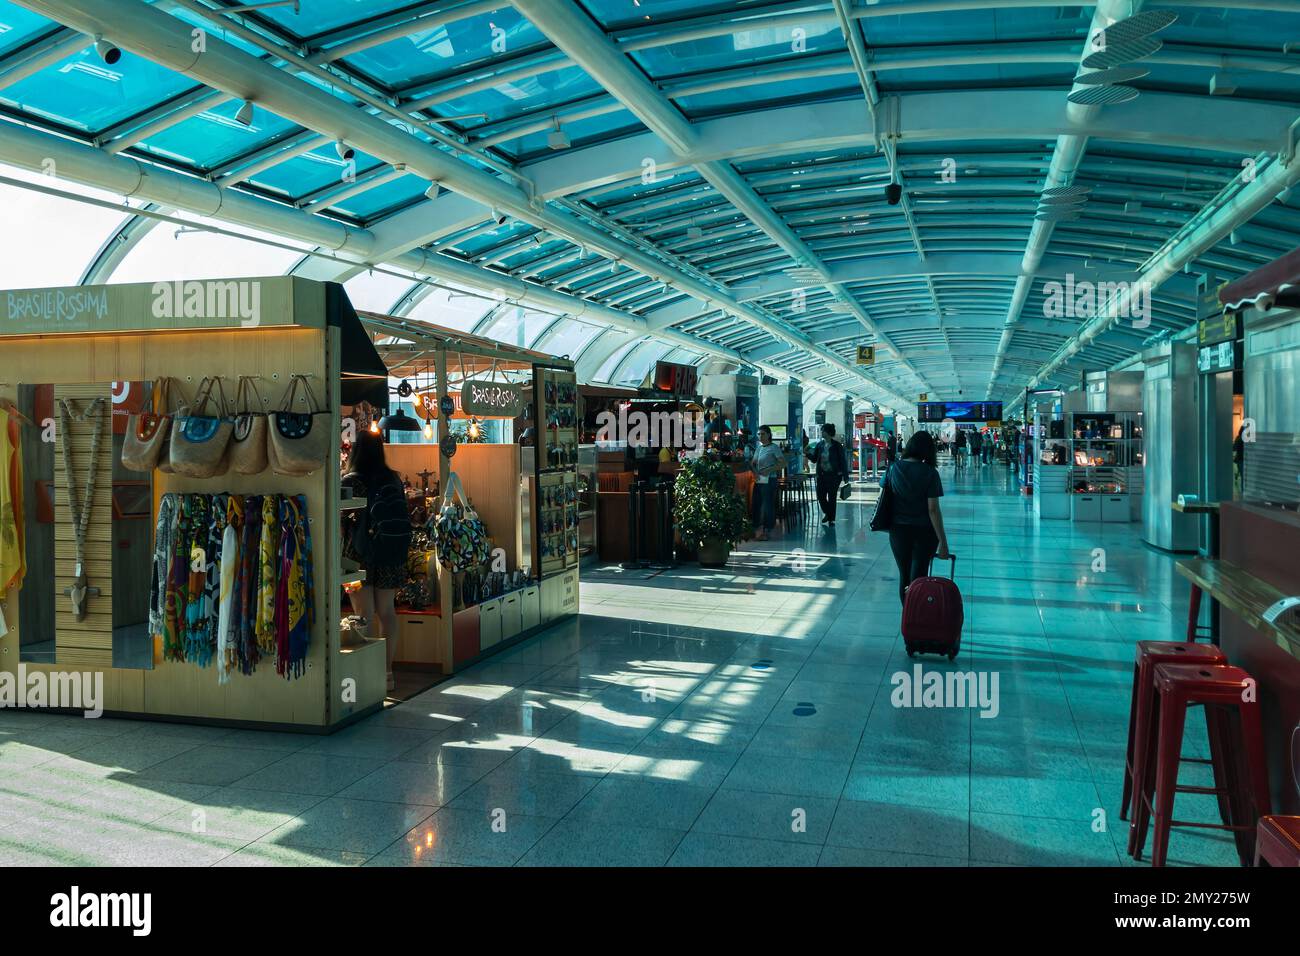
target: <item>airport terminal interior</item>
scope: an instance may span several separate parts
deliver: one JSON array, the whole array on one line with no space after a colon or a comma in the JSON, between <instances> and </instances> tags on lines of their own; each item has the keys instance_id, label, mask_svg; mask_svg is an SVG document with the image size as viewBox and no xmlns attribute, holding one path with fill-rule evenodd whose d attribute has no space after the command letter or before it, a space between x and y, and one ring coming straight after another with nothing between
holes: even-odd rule
<instances>
[{"instance_id":1,"label":"airport terminal interior","mask_svg":"<svg viewBox=\"0 0 1300 956\"><path fill-rule=\"evenodd\" d=\"M9 866L1300 867L1300 74L1298 0L51 0L0 0L0 864Z\"/></svg>"}]
</instances>

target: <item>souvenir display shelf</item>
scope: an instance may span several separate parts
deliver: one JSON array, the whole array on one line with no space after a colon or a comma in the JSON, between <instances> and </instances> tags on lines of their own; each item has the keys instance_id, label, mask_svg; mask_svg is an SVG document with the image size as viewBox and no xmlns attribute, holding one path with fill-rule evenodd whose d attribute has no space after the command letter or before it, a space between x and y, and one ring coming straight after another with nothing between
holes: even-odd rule
<instances>
[{"instance_id":1,"label":"souvenir display shelf","mask_svg":"<svg viewBox=\"0 0 1300 956\"><path fill-rule=\"evenodd\" d=\"M554 496L567 496L576 467L559 462L577 460L576 378L569 361L459 331L374 313L361 313L362 322L375 340L392 379L425 382L439 437L455 432L466 416L456 396L464 394L467 382L490 378L499 383L506 379L526 397L530 384L537 397L536 422L555 422L555 428L537 428L539 448L525 449L514 443L473 442L450 445L422 439L386 445L389 465L420 489L417 495L435 515L442 500L423 495L423 488L445 489L448 474L455 472L472 507L484 523L493 554L480 568L451 573L433 557L434 588L426 606L400 608L396 662L450 674L509 645L564 616L578 612L577 556L539 567L541 511L549 491L560 522L564 513ZM488 417L518 422L527 402ZM537 466L534 451L546 455L550 446L556 465ZM521 466L528 456L534 458L525 475ZM560 385L564 383L567 402L560 402ZM547 403L547 386L553 386L553 399Z\"/></svg>"},{"instance_id":2,"label":"souvenir display shelf","mask_svg":"<svg viewBox=\"0 0 1300 956\"><path fill-rule=\"evenodd\" d=\"M103 709L111 715L328 732L380 707L385 694L383 642L342 648L336 602L344 582L359 575L345 570L336 528L340 511L360 504L340 497L338 456L327 454L320 468L305 476L226 474L204 480L156 471L119 481L111 442L102 442L83 553L91 591L80 618L61 592L76 561L67 494L54 494L56 505L41 521L53 524L53 555L29 553L29 566L40 562L55 569L54 576L30 575L3 597L7 632L0 639L0 671L15 673L20 661L27 672L94 671L103 675ZM375 368L384 369L340 286L287 277L240 280L258 287L259 321L249 326L227 309L207 309L230 285L222 280L185 282L187 301L197 307L159 318L157 288L149 283L8 292L0 297L0 400L17 402L24 386L46 386L80 404L102 397L108 404L124 390L170 376L191 396L203 377L218 376L230 384L249 376L259 383L263 406L270 412L293 374L308 378L332 437L341 434L340 410L345 397L373 394ZM220 684L215 666L163 657L163 637L143 632L144 659L128 667L117 661L113 586L148 573L160 505L165 494L295 495L304 503L311 534L314 613L302 666L290 680L277 672L274 660L263 660L251 674L236 672ZM148 556L116 547L111 508L119 484L148 485ZM68 450L78 484L89 482L89 440L85 424L74 427ZM95 308L58 315L9 314L15 303L95 303ZM24 603L22 589L54 588L53 618L25 622L19 607L44 608L46 599L33 590ZM23 661L24 650L36 643L53 643L52 662ZM25 474L36 492L40 475Z\"/></svg>"},{"instance_id":3,"label":"souvenir display shelf","mask_svg":"<svg viewBox=\"0 0 1300 956\"><path fill-rule=\"evenodd\" d=\"M576 376L572 371L538 365L534 369L537 434L537 452L534 456L536 485L535 534L540 577L546 578L577 566L580 555L579 529L580 509L578 482L579 432L578 390Z\"/></svg>"}]
</instances>

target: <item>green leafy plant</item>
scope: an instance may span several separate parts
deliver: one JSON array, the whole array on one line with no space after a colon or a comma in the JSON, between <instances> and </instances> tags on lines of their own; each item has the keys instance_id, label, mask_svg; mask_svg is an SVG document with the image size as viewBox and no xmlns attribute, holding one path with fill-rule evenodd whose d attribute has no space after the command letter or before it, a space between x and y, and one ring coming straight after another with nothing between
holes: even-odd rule
<instances>
[{"instance_id":1,"label":"green leafy plant","mask_svg":"<svg viewBox=\"0 0 1300 956\"><path fill-rule=\"evenodd\" d=\"M729 462L702 457L686 460L675 481L673 513L677 529L683 540L689 547L698 547L705 539L723 540L732 548L750 534L752 527L743 499L735 490L735 472Z\"/></svg>"}]
</instances>

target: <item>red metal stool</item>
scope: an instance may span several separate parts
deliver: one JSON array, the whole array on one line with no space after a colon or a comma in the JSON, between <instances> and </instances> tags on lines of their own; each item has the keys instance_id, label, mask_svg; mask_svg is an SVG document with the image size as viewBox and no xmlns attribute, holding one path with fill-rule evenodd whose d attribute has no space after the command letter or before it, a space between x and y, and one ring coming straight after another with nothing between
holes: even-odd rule
<instances>
[{"instance_id":1,"label":"red metal stool","mask_svg":"<svg viewBox=\"0 0 1300 956\"><path fill-rule=\"evenodd\" d=\"M1187 642L1195 642L1198 636L1212 638L1212 631L1210 627L1201 627L1198 622L1202 598L1202 590L1196 583L1192 583L1191 587L1186 637Z\"/></svg>"},{"instance_id":2,"label":"red metal stool","mask_svg":"<svg viewBox=\"0 0 1300 956\"><path fill-rule=\"evenodd\" d=\"M1255 856L1254 861L1256 867L1263 865L1275 867L1300 867L1300 816L1264 816L1258 821Z\"/></svg>"},{"instance_id":3,"label":"red metal stool","mask_svg":"<svg viewBox=\"0 0 1300 956\"><path fill-rule=\"evenodd\" d=\"M1218 647L1211 645L1188 642L1160 641L1139 641L1136 645L1124 781L1120 818L1127 821L1134 788L1133 783L1138 765L1134 742L1145 742L1146 738L1143 732L1139 732L1144 726L1142 719L1150 710L1151 704L1153 669L1157 663L1186 663L1227 664L1227 659Z\"/></svg>"},{"instance_id":4,"label":"red metal stool","mask_svg":"<svg viewBox=\"0 0 1300 956\"><path fill-rule=\"evenodd\" d=\"M1232 830L1242 864L1250 865L1257 820L1271 812L1259 701L1243 699L1255 683L1243 669L1229 665L1175 664L1164 663L1154 666L1151 714L1145 722L1147 759L1141 760L1141 789L1135 797L1129 849L1134 859L1141 859L1148 827L1154 822L1152 866L1165 865L1171 827L1180 826ZM1187 706L1205 704L1215 787L1178 786L1177 781ZM1175 791L1215 794L1227 798L1230 820L1221 824L1174 820L1173 808Z\"/></svg>"}]
</instances>

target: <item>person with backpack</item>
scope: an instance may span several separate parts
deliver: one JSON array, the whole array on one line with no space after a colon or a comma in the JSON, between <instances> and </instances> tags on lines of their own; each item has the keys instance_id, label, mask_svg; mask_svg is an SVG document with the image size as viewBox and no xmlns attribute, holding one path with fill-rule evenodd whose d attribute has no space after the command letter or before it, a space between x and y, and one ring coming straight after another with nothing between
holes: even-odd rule
<instances>
[{"instance_id":1,"label":"person with backpack","mask_svg":"<svg viewBox=\"0 0 1300 956\"><path fill-rule=\"evenodd\" d=\"M814 468L817 499L823 513L822 523L831 527L835 524L839 485L849 477L849 468L845 448L835 437L835 425L827 422L821 429L822 439L806 453Z\"/></svg>"},{"instance_id":2,"label":"person with backpack","mask_svg":"<svg viewBox=\"0 0 1300 956\"><path fill-rule=\"evenodd\" d=\"M357 512L352 533L344 552L356 558L366 571L366 580L360 589L349 593L354 611L368 622L378 621L380 633L369 636L384 636L386 644L388 691L396 689L393 667L397 636L396 594L407 582L409 552L412 530L404 485L399 475L387 466L382 436L367 431L360 431L352 448L343 485L352 489L355 496L367 498L367 506Z\"/></svg>"},{"instance_id":3,"label":"person with backpack","mask_svg":"<svg viewBox=\"0 0 1300 956\"><path fill-rule=\"evenodd\" d=\"M948 544L938 498L943 496L942 482L937 467L937 455L934 437L927 432L918 430L907 442L901 459L889 467L884 479L888 482L892 498L892 513L889 528L890 545L899 573L899 597L904 603L906 589L914 579L928 575L931 562L936 555L943 561L949 558Z\"/></svg>"},{"instance_id":4,"label":"person with backpack","mask_svg":"<svg viewBox=\"0 0 1300 956\"><path fill-rule=\"evenodd\" d=\"M977 428L972 431L969 439L970 445L970 453L972 461L977 464L981 463L984 437Z\"/></svg>"}]
</instances>

